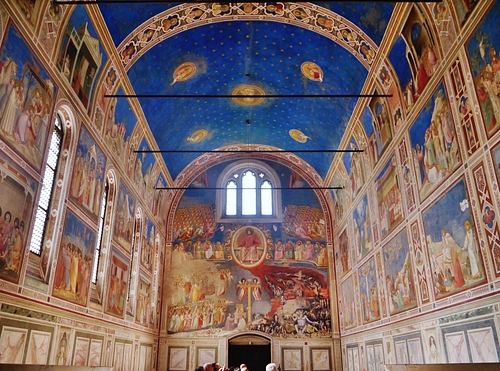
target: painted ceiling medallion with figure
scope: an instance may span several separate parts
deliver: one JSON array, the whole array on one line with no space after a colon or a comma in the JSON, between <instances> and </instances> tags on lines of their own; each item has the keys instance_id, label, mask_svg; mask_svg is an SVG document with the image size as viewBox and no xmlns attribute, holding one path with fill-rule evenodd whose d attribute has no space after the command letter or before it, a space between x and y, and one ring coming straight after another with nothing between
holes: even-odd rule
<instances>
[{"instance_id":1,"label":"painted ceiling medallion with figure","mask_svg":"<svg viewBox=\"0 0 500 371\"><path fill-rule=\"evenodd\" d=\"M204 129L201 129L194 132L194 133L187 137L187 141L188 141L191 143L196 143L200 142L207 136L208 132L208 131Z\"/></svg>"},{"instance_id":2,"label":"painted ceiling medallion with figure","mask_svg":"<svg viewBox=\"0 0 500 371\"><path fill-rule=\"evenodd\" d=\"M238 104L246 106L252 106L260 104L265 101L264 95L266 95L265 91L261 88L255 85L242 85L235 88L232 93L233 97L233 101Z\"/></svg>"},{"instance_id":3,"label":"painted ceiling medallion with figure","mask_svg":"<svg viewBox=\"0 0 500 371\"><path fill-rule=\"evenodd\" d=\"M297 129L292 129L288 131L291 138L300 143L306 143L307 139L310 139L310 137L305 135L303 132Z\"/></svg>"},{"instance_id":4,"label":"painted ceiling medallion with figure","mask_svg":"<svg viewBox=\"0 0 500 371\"><path fill-rule=\"evenodd\" d=\"M232 237L231 246L231 253L235 262L239 265L246 268L250 268L258 266L265 260L267 249L267 241L265 235L260 229L253 226L243 226L235 231Z\"/></svg>"},{"instance_id":5,"label":"painted ceiling medallion with figure","mask_svg":"<svg viewBox=\"0 0 500 371\"><path fill-rule=\"evenodd\" d=\"M190 62L185 62L178 66L174 72L173 75L174 80L173 81L171 85L175 84L177 82L185 81L189 79L195 74L196 70L197 69L195 64Z\"/></svg>"},{"instance_id":6,"label":"painted ceiling medallion with figure","mask_svg":"<svg viewBox=\"0 0 500 371\"><path fill-rule=\"evenodd\" d=\"M309 79L313 81L317 81L321 82L323 81L323 77L324 75L322 70L316 63L312 62L304 62L301 66L301 71L304 76Z\"/></svg>"}]
</instances>

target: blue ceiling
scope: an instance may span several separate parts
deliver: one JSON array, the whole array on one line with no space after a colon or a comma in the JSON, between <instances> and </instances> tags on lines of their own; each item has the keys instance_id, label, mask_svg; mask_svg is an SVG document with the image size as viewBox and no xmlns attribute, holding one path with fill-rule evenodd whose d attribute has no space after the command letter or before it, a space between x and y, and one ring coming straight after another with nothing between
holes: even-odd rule
<instances>
[{"instance_id":1,"label":"blue ceiling","mask_svg":"<svg viewBox=\"0 0 500 371\"><path fill-rule=\"evenodd\" d=\"M342 46L315 32L288 24L266 21L231 21L211 24L188 29L159 43L138 59L127 72L136 94L197 95L230 95L235 87L246 84L257 85L267 94L307 95L322 94L359 94L369 73L358 60ZM152 99L140 98L139 101L159 148L171 150L210 150L232 144L263 144L291 150L329 150L338 148L356 102L356 98L301 99L267 98L262 104L254 106L242 106L227 98L200 99ZM355 3L320 3L355 23L378 44L392 13L394 4ZM99 5L116 46L139 25L158 13L167 9L166 5ZM164 154L164 160L173 179L199 154ZM297 154L313 166L323 178L327 173L334 155L322 153ZM172 84L175 68L186 62L194 63L197 71L190 79ZM314 62L322 69L324 76L321 82L308 79L300 72L303 62ZM198 143L188 142L188 137L201 128L207 131L207 136ZM308 137L304 144L294 140L289 133L292 129L298 130Z\"/></svg>"}]
</instances>

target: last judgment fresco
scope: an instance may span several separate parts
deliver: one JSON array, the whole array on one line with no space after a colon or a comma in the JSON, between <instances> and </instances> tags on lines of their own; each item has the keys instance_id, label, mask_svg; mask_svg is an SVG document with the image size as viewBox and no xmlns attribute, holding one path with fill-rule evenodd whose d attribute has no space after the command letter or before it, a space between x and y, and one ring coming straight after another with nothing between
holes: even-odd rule
<instances>
[{"instance_id":1,"label":"last judgment fresco","mask_svg":"<svg viewBox=\"0 0 500 371\"><path fill-rule=\"evenodd\" d=\"M324 216L314 196L295 199L303 204L284 204L282 222L252 224L230 223L216 223L215 211L210 197L202 197L193 192L196 196L191 197L185 196L177 210L175 217L171 272L169 283L168 333L186 336L226 336L233 332L253 330L263 332L275 337L331 337L330 301L327 272L327 257L325 243ZM212 178L209 174L204 174L204 184L207 189Z\"/></svg>"},{"instance_id":2,"label":"last judgment fresco","mask_svg":"<svg viewBox=\"0 0 500 371\"><path fill-rule=\"evenodd\" d=\"M329 336L331 330L330 315L330 305L326 269L326 249L323 241L284 239L274 237L282 232L275 226L222 224L217 226L217 233L200 238L179 241L173 246L168 329L169 333L190 333L194 336L201 336L205 333L225 335L229 332L250 330L261 331L273 336L286 337L316 337ZM209 205L200 205L190 210L199 208L209 210ZM276 272L276 265L281 268Z\"/></svg>"}]
</instances>

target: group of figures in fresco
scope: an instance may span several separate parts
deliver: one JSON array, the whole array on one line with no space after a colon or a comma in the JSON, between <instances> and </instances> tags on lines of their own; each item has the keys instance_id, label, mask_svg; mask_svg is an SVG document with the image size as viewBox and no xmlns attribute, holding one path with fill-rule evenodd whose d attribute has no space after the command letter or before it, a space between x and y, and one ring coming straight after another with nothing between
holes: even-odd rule
<instances>
[{"instance_id":1,"label":"group of figures in fresco","mask_svg":"<svg viewBox=\"0 0 500 371\"><path fill-rule=\"evenodd\" d=\"M197 336L200 330L223 334L230 331L256 330L280 337L325 336L331 331L330 304L326 275L327 257L324 241L283 239L287 232L265 225L253 225L221 224L212 235L212 239L221 239L213 243L209 238L202 240L199 234L193 233L194 239L185 240L186 233L179 233L172 255L172 274L169 284L170 295L168 331L172 333L187 332ZM184 226L191 226L190 216L212 213L212 218L207 216L204 220L213 220L213 210L207 205L192 205L187 208L178 208L176 216L180 232ZM285 219L289 225L294 225L293 217L289 215ZM290 205L286 207L296 211L301 207ZM277 264L281 267L279 273L274 271Z\"/></svg>"},{"instance_id":2,"label":"group of figures in fresco","mask_svg":"<svg viewBox=\"0 0 500 371\"><path fill-rule=\"evenodd\" d=\"M429 249L434 282L434 289L437 295L443 295L453 290L457 290L473 282L480 280L484 277L482 271L482 264L480 258L477 240L472 229L471 222L467 218L463 225L464 240L461 244L457 243L451 234L444 229L442 230L441 241L433 241L431 236L427 236L427 241Z\"/></svg>"},{"instance_id":3,"label":"group of figures in fresco","mask_svg":"<svg viewBox=\"0 0 500 371\"><path fill-rule=\"evenodd\" d=\"M76 215L68 211L67 213L63 239L57 261L53 292L56 296L67 299L80 304L84 304L87 302L90 286L90 281L94 259L93 253L95 248L96 237L96 233L78 219Z\"/></svg>"},{"instance_id":4,"label":"group of figures in fresco","mask_svg":"<svg viewBox=\"0 0 500 371\"><path fill-rule=\"evenodd\" d=\"M428 107L433 109L429 118L429 112L423 112L409 131L414 146L413 153L413 157L417 174L417 179L422 197L426 196L449 175L452 171L456 169L461 162L458 147L450 106L443 87L440 87L433 96L433 99L428 103Z\"/></svg>"},{"instance_id":5,"label":"group of figures in fresco","mask_svg":"<svg viewBox=\"0 0 500 371\"><path fill-rule=\"evenodd\" d=\"M35 72L32 66L27 62L22 66L18 66L18 62L10 57L1 56L0 65L0 135L5 139L29 161L37 167L41 164L42 152L45 148L45 142L47 134L49 116L52 106L52 92Z\"/></svg>"},{"instance_id":6,"label":"group of figures in fresco","mask_svg":"<svg viewBox=\"0 0 500 371\"><path fill-rule=\"evenodd\" d=\"M21 259L21 255L24 251L25 227L25 221L15 214L14 218L9 210L2 210L0 205L0 270L9 270L17 272Z\"/></svg>"},{"instance_id":7,"label":"group of figures in fresco","mask_svg":"<svg viewBox=\"0 0 500 371\"><path fill-rule=\"evenodd\" d=\"M286 267L282 272L263 275L263 285L258 278L241 278L237 283L230 268L177 275L172 276L172 293L168 314L168 329L169 333L192 332L209 329L213 333L224 333L230 331L239 331L252 330L265 332L271 335L280 337L321 336L327 335L331 330L330 305L328 289L323 277L316 272Z\"/></svg>"},{"instance_id":8,"label":"group of figures in fresco","mask_svg":"<svg viewBox=\"0 0 500 371\"><path fill-rule=\"evenodd\" d=\"M446 190L422 212L425 251L417 250L412 257L405 228L389 241L382 241L384 259L381 265L375 264L375 259L370 259L350 274L351 270L370 251L359 247L360 236L365 222L370 223L369 214L377 211L379 217L371 230L383 238L399 227L406 213L403 203L406 197L410 208L410 197L418 197L422 203L443 184L465 161L459 147L460 134L464 133L466 140L470 140L471 124L462 123L464 132L451 111L456 103L458 118L462 119L471 109L472 100L469 95L460 95L464 90L464 80L456 70L452 75L453 84L449 86L441 80L433 92L424 92L439 67L439 57L436 53L437 47L422 23L423 17L415 7L410 13L390 56L391 61L405 54L409 64L392 65L400 80L405 101L403 107L389 100L390 115L378 115L373 101L367 115L362 119L369 145L359 140L360 136L352 136L349 149L367 148L369 157L363 153L344 154L342 171L334 177L332 185L346 187L334 193L337 216L341 219L355 200L346 228L341 234L336 252L338 277L343 279L341 296L346 308L341 317L343 329L382 318L380 305L386 305L391 315L416 307L418 291L426 289L416 286L416 267L423 273L423 266L429 264L431 268L432 296L439 299L475 286L486 280L482 252L477 235L480 225L490 231L495 228L496 213L491 205L485 206L479 219L474 218L470 210L470 184L461 178L446 186ZM500 36L495 20L499 8L495 6L470 37L466 45L480 109L488 138L497 133L500 108L500 59L496 40ZM382 143L383 132L375 126L385 118L399 117L413 110L416 102L424 97L428 97L417 117L408 129L411 151L410 158L390 156L393 165L384 167L376 178L376 206L365 210L369 197L358 193L393 136L385 135L386 141ZM468 17L476 2L459 2L454 2L463 20ZM497 177L500 177L498 147L492 150ZM391 81L384 72L381 80L387 92L391 90ZM397 124L395 119L392 128L399 132L402 123ZM417 196L408 191L414 184L418 192ZM354 309L361 303L360 319ZM352 287L359 287L360 295L353 293ZM371 269L381 276L372 275ZM453 96L453 87L457 96Z\"/></svg>"}]
</instances>

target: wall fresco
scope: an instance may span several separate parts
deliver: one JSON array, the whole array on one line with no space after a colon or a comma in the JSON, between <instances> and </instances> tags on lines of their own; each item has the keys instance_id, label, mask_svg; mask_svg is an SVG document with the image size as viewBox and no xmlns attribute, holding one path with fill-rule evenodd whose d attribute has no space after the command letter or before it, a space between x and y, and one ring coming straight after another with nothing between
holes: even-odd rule
<instances>
[{"instance_id":1,"label":"wall fresco","mask_svg":"<svg viewBox=\"0 0 500 371\"><path fill-rule=\"evenodd\" d=\"M340 312L341 328L345 330L355 327L357 324L356 295L356 288L354 285L354 274L351 274L346 280L341 283L340 297L340 301L342 304L339 308Z\"/></svg>"},{"instance_id":2,"label":"wall fresco","mask_svg":"<svg viewBox=\"0 0 500 371\"><path fill-rule=\"evenodd\" d=\"M127 298L127 294L130 270L129 266L130 262L130 258L127 258L121 253L117 249L113 248L110 261L109 272L107 276L107 290L106 288L107 297L105 309L106 313L123 318L125 311L125 302Z\"/></svg>"},{"instance_id":3,"label":"wall fresco","mask_svg":"<svg viewBox=\"0 0 500 371\"><path fill-rule=\"evenodd\" d=\"M38 186L35 180L17 166L13 164L0 152L0 163L1 185L2 191L0 194L0 278L14 282L18 282L19 278L20 269L22 265L24 253L28 242L29 231L36 192Z\"/></svg>"},{"instance_id":4,"label":"wall fresco","mask_svg":"<svg viewBox=\"0 0 500 371\"><path fill-rule=\"evenodd\" d=\"M377 197L379 214L380 226L382 238L386 235L403 220L403 212L402 199L400 190L396 160L394 156L392 156L375 181L377 189Z\"/></svg>"},{"instance_id":5,"label":"wall fresco","mask_svg":"<svg viewBox=\"0 0 500 371\"><path fill-rule=\"evenodd\" d=\"M0 55L0 137L4 140L29 163L34 167L39 170L41 166L48 134L49 123L53 108L53 101L56 91L45 70L40 66L16 29L10 24L6 34Z\"/></svg>"},{"instance_id":6,"label":"wall fresco","mask_svg":"<svg viewBox=\"0 0 500 371\"><path fill-rule=\"evenodd\" d=\"M361 310L361 323L368 323L380 319L381 315L380 312L379 295L376 275L374 258L372 257L365 262L357 271L359 284L359 290Z\"/></svg>"},{"instance_id":7,"label":"wall fresco","mask_svg":"<svg viewBox=\"0 0 500 371\"><path fill-rule=\"evenodd\" d=\"M498 71L500 70L500 58L496 50L500 48L500 43L498 42L500 34L496 21L500 15L500 11L498 6L493 6L488 14L481 22L466 44L467 49L476 87L476 91L488 136L490 136L500 128L500 94L498 90L498 86L500 79Z\"/></svg>"},{"instance_id":8,"label":"wall fresco","mask_svg":"<svg viewBox=\"0 0 500 371\"><path fill-rule=\"evenodd\" d=\"M130 144L130 136L137 122L136 117L132 111L129 103L127 99L108 98L111 99L107 109L104 124L104 138L105 142L112 152L117 158L120 165L125 168L127 164L131 164L128 161L131 153ZM121 86L115 94L122 95L124 94Z\"/></svg>"},{"instance_id":9,"label":"wall fresco","mask_svg":"<svg viewBox=\"0 0 500 371\"><path fill-rule=\"evenodd\" d=\"M63 232L57 261L55 277L53 288L53 295L62 299L81 305L86 305L88 299L93 261L93 257L96 241L96 232L94 231L85 224L72 212L68 210L66 214L66 219L64 223Z\"/></svg>"},{"instance_id":10,"label":"wall fresco","mask_svg":"<svg viewBox=\"0 0 500 371\"><path fill-rule=\"evenodd\" d=\"M347 227L340 235L337 249L336 254L337 270L337 274L338 278L343 276L351 269L352 265L352 255L349 248L349 239L347 231Z\"/></svg>"},{"instance_id":11,"label":"wall fresco","mask_svg":"<svg viewBox=\"0 0 500 371\"><path fill-rule=\"evenodd\" d=\"M155 236L156 236L154 224L146 217L144 223L143 230L142 243L140 253L140 261L141 265L145 268L151 273L153 269L154 264L155 250Z\"/></svg>"},{"instance_id":12,"label":"wall fresco","mask_svg":"<svg viewBox=\"0 0 500 371\"><path fill-rule=\"evenodd\" d=\"M414 288L413 266L410 251L408 246L408 242L406 228L383 247L383 249L386 278L387 291L389 295L389 303L390 313L394 314L417 306L415 287Z\"/></svg>"},{"instance_id":13,"label":"wall fresco","mask_svg":"<svg viewBox=\"0 0 500 371\"><path fill-rule=\"evenodd\" d=\"M94 84L98 77L101 71L101 66L105 64L107 57L99 40L96 32L83 5L75 7L65 31L59 52L59 58L57 62L57 67L73 90L85 108L89 108L94 88Z\"/></svg>"},{"instance_id":14,"label":"wall fresco","mask_svg":"<svg viewBox=\"0 0 500 371\"><path fill-rule=\"evenodd\" d=\"M427 245L430 261L435 295L438 299L471 287L485 280L485 276L481 253L478 245L476 229L469 206L469 202L464 181L460 180L429 208L423 212L423 218Z\"/></svg>"},{"instance_id":15,"label":"wall fresco","mask_svg":"<svg viewBox=\"0 0 500 371\"><path fill-rule=\"evenodd\" d=\"M392 139L393 135L393 128L392 130L393 123L387 102L384 98L376 97L369 102L369 107L372 117L372 121L374 129L374 133L369 137L369 141L374 152L373 157L378 158L388 146ZM377 90L373 94L380 94ZM377 155L374 154L376 150Z\"/></svg>"},{"instance_id":16,"label":"wall fresco","mask_svg":"<svg viewBox=\"0 0 500 371\"><path fill-rule=\"evenodd\" d=\"M213 335L225 336L238 331L253 330L284 338L305 337L324 337L331 333L330 302L326 276L327 257L324 239L324 215L317 206L314 195L306 195L307 189L300 199L309 201L304 205L290 204L284 205L283 223L216 223L213 205L215 194L212 190L186 192L177 209L174 220L174 236L176 240L173 247L170 278L167 283L169 302L167 329L169 333L185 336L198 336L209 328ZM195 179L196 184L203 184L203 188L210 187L219 171L216 167L202 174L202 180ZM289 170L283 177L288 178Z\"/></svg>"},{"instance_id":17,"label":"wall fresco","mask_svg":"<svg viewBox=\"0 0 500 371\"><path fill-rule=\"evenodd\" d=\"M118 207L116 207L113 234L114 239L129 252L131 251L135 217L135 198L122 180L118 192L117 203Z\"/></svg>"},{"instance_id":18,"label":"wall fresco","mask_svg":"<svg viewBox=\"0 0 500 371\"><path fill-rule=\"evenodd\" d=\"M349 144L349 150L354 151L344 154L343 159L344 164L349 176L352 197L356 197L355 196L365 181L365 172L363 160L363 153L354 152L359 149L355 139L352 137Z\"/></svg>"},{"instance_id":19,"label":"wall fresco","mask_svg":"<svg viewBox=\"0 0 500 371\"><path fill-rule=\"evenodd\" d=\"M451 174L461 163L461 158L458 146L458 141L449 103L443 84L440 84L425 107L409 130L414 165L421 199L425 198Z\"/></svg>"},{"instance_id":20,"label":"wall fresco","mask_svg":"<svg viewBox=\"0 0 500 371\"><path fill-rule=\"evenodd\" d=\"M104 170L106 167L106 157L89 132L83 124L82 126L77 147L77 151L75 163L73 167L73 172L70 184L69 198L85 212L89 216L96 222L99 215L102 195L104 188Z\"/></svg>"},{"instance_id":21,"label":"wall fresco","mask_svg":"<svg viewBox=\"0 0 500 371\"><path fill-rule=\"evenodd\" d=\"M354 225L354 232L351 239L351 244L356 255L358 261L368 254L373 248L372 232L368 204L367 196L365 195L358 204L353 213Z\"/></svg>"}]
</instances>

